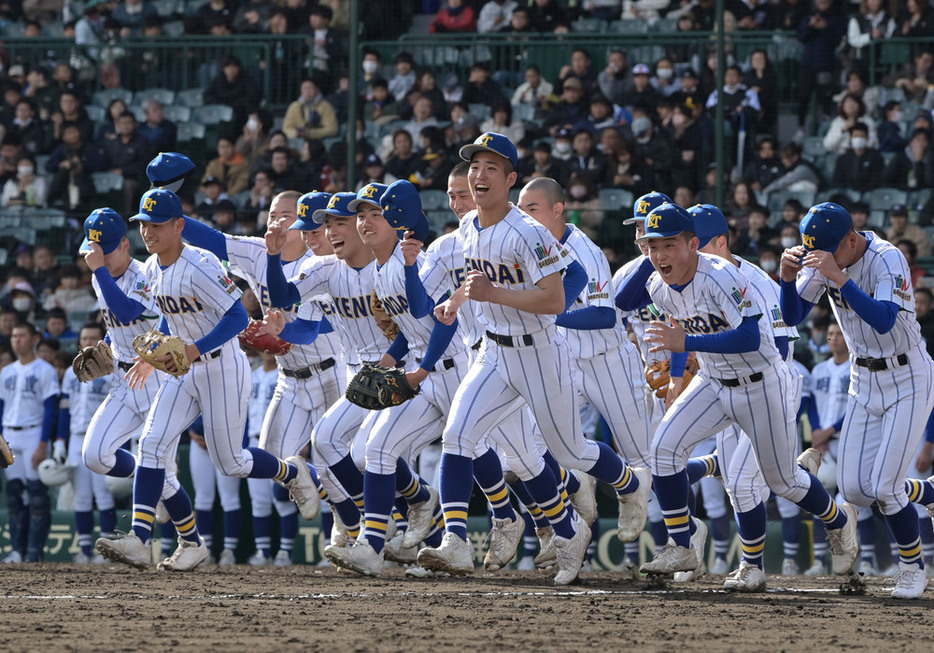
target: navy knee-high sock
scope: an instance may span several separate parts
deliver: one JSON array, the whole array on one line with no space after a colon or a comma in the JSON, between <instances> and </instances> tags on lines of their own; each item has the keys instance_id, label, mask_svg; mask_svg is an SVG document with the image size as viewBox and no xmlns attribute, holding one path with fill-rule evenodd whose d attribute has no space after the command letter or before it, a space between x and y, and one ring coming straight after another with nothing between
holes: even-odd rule
<instances>
[{"instance_id":1,"label":"navy knee-high sock","mask_svg":"<svg viewBox=\"0 0 934 653\"><path fill-rule=\"evenodd\" d=\"M743 551L742 558L748 563L762 568L762 562L766 536L767 520L767 513L765 504L760 502L752 510L736 513L735 517Z\"/></svg>"},{"instance_id":2,"label":"navy knee-high sock","mask_svg":"<svg viewBox=\"0 0 934 653\"><path fill-rule=\"evenodd\" d=\"M924 565L919 527L918 516L914 506L909 504L894 514L884 516L888 525L891 533L898 546L899 562L903 564L916 564L923 569Z\"/></svg>"},{"instance_id":3,"label":"navy knee-high sock","mask_svg":"<svg viewBox=\"0 0 934 653\"><path fill-rule=\"evenodd\" d=\"M689 549L691 535L695 527L690 516L688 505L690 490L690 486L687 471L683 470L671 476L653 476L653 483L658 501L663 515L668 535L678 545Z\"/></svg>"},{"instance_id":4,"label":"navy knee-high sock","mask_svg":"<svg viewBox=\"0 0 934 653\"><path fill-rule=\"evenodd\" d=\"M447 453L443 453L440 461L441 499L446 532L455 534L463 540L467 541L467 513L472 490L473 466L473 460L465 456Z\"/></svg>"}]
</instances>

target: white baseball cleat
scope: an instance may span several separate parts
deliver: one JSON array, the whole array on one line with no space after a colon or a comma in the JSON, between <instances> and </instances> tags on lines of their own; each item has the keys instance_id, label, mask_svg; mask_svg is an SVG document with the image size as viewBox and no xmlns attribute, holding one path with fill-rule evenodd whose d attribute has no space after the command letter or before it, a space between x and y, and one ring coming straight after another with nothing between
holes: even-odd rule
<instances>
[{"instance_id":1,"label":"white baseball cleat","mask_svg":"<svg viewBox=\"0 0 934 653\"><path fill-rule=\"evenodd\" d=\"M547 527L535 530L540 543L540 552L534 557L535 567L541 570L547 569L555 565L557 561L554 540L555 534L552 526Z\"/></svg>"},{"instance_id":2,"label":"white baseball cleat","mask_svg":"<svg viewBox=\"0 0 934 653\"><path fill-rule=\"evenodd\" d=\"M384 556L382 552L377 553L366 538L361 538L350 547L338 547L331 545L325 548L324 554L335 566L354 571L363 575L377 577L382 575Z\"/></svg>"},{"instance_id":3,"label":"white baseball cleat","mask_svg":"<svg viewBox=\"0 0 934 653\"><path fill-rule=\"evenodd\" d=\"M313 481L305 460L298 456L291 456L284 460L297 468L296 477L284 485L289 491L290 497L296 504L303 519L310 521L316 517L320 510L320 498L318 490Z\"/></svg>"},{"instance_id":4,"label":"white baseball cleat","mask_svg":"<svg viewBox=\"0 0 934 653\"><path fill-rule=\"evenodd\" d=\"M178 547L172 555L161 562L157 568L164 571L190 571L196 568L209 557L209 550L205 544L204 539L199 536L199 540L197 543L178 538Z\"/></svg>"},{"instance_id":5,"label":"white baseball cleat","mask_svg":"<svg viewBox=\"0 0 934 653\"><path fill-rule=\"evenodd\" d=\"M569 472L567 473L573 473L578 480L580 484L578 491L569 495L570 501L575 511L581 516L585 523L589 526L593 524L597 517L597 506L595 494L596 479L592 476L583 472Z\"/></svg>"},{"instance_id":6,"label":"white baseball cleat","mask_svg":"<svg viewBox=\"0 0 934 653\"><path fill-rule=\"evenodd\" d=\"M818 560L814 562L814 564L803 572L803 576L821 576L826 575L827 571L822 562Z\"/></svg>"},{"instance_id":7,"label":"white baseball cleat","mask_svg":"<svg viewBox=\"0 0 934 653\"><path fill-rule=\"evenodd\" d=\"M845 575L853 569L859 554L857 531L857 510L851 503L843 503L839 508L847 517L847 522L842 528L826 530L828 544L830 545L832 554L832 565L833 573L837 575Z\"/></svg>"},{"instance_id":8,"label":"white baseball cleat","mask_svg":"<svg viewBox=\"0 0 934 653\"><path fill-rule=\"evenodd\" d=\"M456 534L448 532L444 536L441 545L437 548L424 548L418 553L417 560L419 565L430 571L437 572L446 572L453 575L462 576L472 574L474 570L474 551L471 543L462 539Z\"/></svg>"},{"instance_id":9,"label":"white baseball cleat","mask_svg":"<svg viewBox=\"0 0 934 653\"><path fill-rule=\"evenodd\" d=\"M273 566L280 567L284 567L291 566L292 564L291 552L286 550L279 550L273 560Z\"/></svg>"},{"instance_id":10,"label":"white baseball cleat","mask_svg":"<svg viewBox=\"0 0 934 653\"><path fill-rule=\"evenodd\" d=\"M92 560L92 556L82 553L84 552L80 552L74 556L73 561L76 564L91 564Z\"/></svg>"},{"instance_id":11,"label":"white baseball cleat","mask_svg":"<svg viewBox=\"0 0 934 653\"><path fill-rule=\"evenodd\" d=\"M865 576L879 576L880 572L873 566L872 562L867 560L863 560L856 566L856 573Z\"/></svg>"},{"instance_id":12,"label":"white baseball cleat","mask_svg":"<svg viewBox=\"0 0 934 653\"><path fill-rule=\"evenodd\" d=\"M818 473L821 464L822 458L821 452L813 448L808 448L797 457L797 464L807 470L812 475L816 477Z\"/></svg>"},{"instance_id":13,"label":"white baseball cleat","mask_svg":"<svg viewBox=\"0 0 934 653\"><path fill-rule=\"evenodd\" d=\"M710 575L716 575L721 576L726 575L730 572L728 563L726 559L721 557L717 557L714 562L709 571Z\"/></svg>"},{"instance_id":14,"label":"white baseball cleat","mask_svg":"<svg viewBox=\"0 0 934 653\"><path fill-rule=\"evenodd\" d=\"M630 542L636 540L644 530L647 517L647 505L651 491L652 477L648 468L636 467L631 470L639 482L639 486L633 493L618 495L619 507L618 530L618 538L624 542Z\"/></svg>"},{"instance_id":15,"label":"white baseball cleat","mask_svg":"<svg viewBox=\"0 0 934 653\"><path fill-rule=\"evenodd\" d=\"M248 560L248 564L251 566L267 566L272 564L272 557L270 556L264 555L262 551L256 551Z\"/></svg>"},{"instance_id":16,"label":"white baseball cleat","mask_svg":"<svg viewBox=\"0 0 934 653\"><path fill-rule=\"evenodd\" d=\"M17 551L13 550L3 558L2 562L10 564L18 564L23 562L23 558L21 554Z\"/></svg>"},{"instance_id":17,"label":"white baseball cleat","mask_svg":"<svg viewBox=\"0 0 934 653\"><path fill-rule=\"evenodd\" d=\"M723 590L753 593L751 592L764 592L766 589L766 577L762 569L755 565L751 564L741 559L739 568L728 576L723 585Z\"/></svg>"},{"instance_id":18,"label":"white baseball cleat","mask_svg":"<svg viewBox=\"0 0 934 653\"><path fill-rule=\"evenodd\" d=\"M697 530L691 535L691 550L694 551L697 558L697 567L693 570L676 572L673 577L674 582L688 582L696 578L700 578L706 572L706 567L704 559L708 529L705 523L701 520L692 518Z\"/></svg>"},{"instance_id":19,"label":"white baseball cleat","mask_svg":"<svg viewBox=\"0 0 934 653\"><path fill-rule=\"evenodd\" d=\"M484 568L491 572L500 570L512 561L516 554L524 532L525 525L523 520L517 515L515 519L492 519L492 526L489 536L489 547L484 560Z\"/></svg>"},{"instance_id":20,"label":"white baseball cleat","mask_svg":"<svg viewBox=\"0 0 934 653\"><path fill-rule=\"evenodd\" d=\"M576 579L581 571L592 534L589 527L579 515L575 524L576 533L570 540L556 535L554 539L558 570L554 582L556 586L568 585Z\"/></svg>"},{"instance_id":21,"label":"white baseball cleat","mask_svg":"<svg viewBox=\"0 0 934 653\"><path fill-rule=\"evenodd\" d=\"M98 539L95 546L96 550L105 558L111 561L124 563L142 569L150 567L152 562L152 553L151 548L142 542L134 530L113 539Z\"/></svg>"},{"instance_id":22,"label":"white baseball cleat","mask_svg":"<svg viewBox=\"0 0 934 653\"><path fill-rule=\"evenodd\" d=\"M905 599L916 599L920 598L926 589L927 579L925 572L918 564L911 564L899 563L899 572L895 577L896 585L891 594L892 598Z\"/></svg>"},{"instance_id":23,"label":"white baseball cleat","mask_svg":"<svg viewBox=\"0 0 934 653\"><path fill-rule=\"evenodd\" d=\"M795 560L787 558L783 559L781 575L786 576L795 576L799 574L799 569L798 565Z\"/></svg>"},{"instance_id":24,"label":"white baseball cleat","mask_svg":"<svg viewBox=\"0 0 934 653\"><path fill-rule=\"evenodd\" d=\"M690 548L675 544L673 540L669 539L668 543L656 554L653 560L641 565L640 572L647 574L673 574L680 571L693 571L697 568L698 562L696 553Z\"/></svg>"},{"instance_id":25,"label":"white baseball cleat","mask_svg":"<svg viewBox=\"0 0 934 653\"><path fill-rule=\"evenodd\" d=\"M346 525L342 521L339 515L336 511L333 511L333 523L330 536L331 545L338 546L352 546L355 540L348 532Z\"/></svg>"},{"instance_id":26,"label":"white baseball cleat","mask_svg":"<svg viewBox=\"0 0 934 653\"><path fill-rule=\"evenodd\" d=\"M232 566L236 564L235 558L234 551L227 549L223 549L217 564L224 566Z\"/></svg>"},{"instance_id":27,"label":"white baseball cleat","mask_svg":"<svg viewBox=\"0 0 934 653\"><path fill-rule=\"evenodd\" d=\"M403 547L410 548L418 546L432 530L434 513L440 498L437 490L428 486L429 499L421 503L409 504L407 516L408 526L403 539Z\"/></svg>"},{"instance_id":28,"label":"white baseball cleat","mask_svg":"<svg viewBox=\"0 0 934 653\"><path fill-rule=\"evenodd\" d=\"M384 559L406 565L415 564L417 560L417 547L405 547L403 543L404 541L404 533L400 531L395 534L392 538L386 541L383 553Z\"/></svg>"},{"instance_id":29,"label":"white baseball cleat","mask_svg":"<svg viewBox=\"0 0 934 653\"><path fill-rule=\"evenodd\" d=\"M536 567L533 558L529 556L523 556L518 562L516 568L519 571L535 571Z\"/></svg>"},{"instance_id":30,"label":"white baseball cleat","mask_svg":"<svg viewBox=\"0 0 934 653\"><path fill-rule=\"evenodd\" d=\"M163 524L168 523L171 518L161 498L157 503L155 510L155 517L159 524Z\"/></svg>"}]
</instances>

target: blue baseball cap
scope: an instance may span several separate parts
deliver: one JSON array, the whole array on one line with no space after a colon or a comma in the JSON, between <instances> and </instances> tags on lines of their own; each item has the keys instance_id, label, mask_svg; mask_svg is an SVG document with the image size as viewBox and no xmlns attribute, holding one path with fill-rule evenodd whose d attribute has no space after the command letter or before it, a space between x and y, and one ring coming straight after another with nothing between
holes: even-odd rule
<instances>
[{"instance_id":1,"label":"blue baseball cap","mask_svg":"<svg viewBox=\"0 0 934 653\"><path fill-rule=\"evenodd\" d=\"M288 229L307 231L312 231L320 227L321 223L315 222L312 218L316 210L325 209L331 197L331 193L316 191L312 191L301 196L297 203L297 219Z\"/></svg>"},{"instance_id":2,"label":"blue baseball cap","mask_svg":"<svg viewBox=\"0 0 934 653\"><path fill-rule=\"evenodd\" d=\"M634 202L633 209L633 217L623 221L624 225L634 224L637 222L645 220L646 216L655 208L667 202L673 204L673 200L665 194L657 191L653 191L640 197Z\"/></svg>"},{"instance_id":3,"label":"blue baseball cap","mask_svg":"<svg viewBox=\"0 0 934 653\"><path fill-rule=\"evenodd\" d=\"M388 186L385 184L373 182L366 185L357 192L355 199L348 203L348 208L353 211L357 211L360 205L368 203L382 209L380 201Z\"/></svg>"},{"instance_id":4,"label":"blue baseball cap","mask_svg":"<svg viewBox=\"0 0 934 653\"><path fill-rule=\"evenodd\" d=\"M803 244L807 250L821 250L834 253L843 239L852 229L852 219L848 211L838 204L830 202L826 202L815 205L811 208L801 222L799 226Z\"/></svg>"},{"instance_id":5,"label":"blue baseball cap","mask_svg":"<svg viewBox=\"0 0 934 653\"><path fill-rule=\"evenodd\" d=\"M349 210L349 203L356 198L356 193L350 192L340 192L332 195L324 208L316 209L312 215L312 220L320 224L324 223L328 215L347 218L356 218L356 210Z\"/></svg>"},{"instance_id":6,"label":"blue baseball cap","mask_svg":"<svg viewBox=\"0 0 934 653\"><path fill-rule=\"evenodd\" d=\"M507 159L512 165L514 170L517 168L518 156L515 145L505 136L501 134L493 132L487 132L477 137L473 144L466 145L461 148L459 152L460 157L466 161L472 160L473 155L479 152L490 152Z\"/></svg>"},{"instance_id":7,"label":"blue baseball cap","mask_svg":"<svg viewBox=\"0 0 934 653\"><path fill-rule=\"evenodd\" d=\"M86 219L84 223L85 238L79 248L79 252L85 252L90 251L90 243L97 243L105 255L111 253L115 250L126 235L127 229L125 221L113 208L104 207L93 211Z\"/></svg>"},{"instance_id":8,"label":"blue baseball cap","mask_svg":"<svg viewBox=\"0 0 934 653\"><path fill-rule=\"evenodd\" d=\"M700 242L698 249L700 249L707 245L712 239L718 236L727 234L729 231L729 226L725 217L721 210L716 206L709 204L698 204L688 210L694 224L694 230Z\"/></svg>"},{"instance_id":9,"label":"blue baseball cap","mask_svg":"<svg viewBox=\"0 0 934 653\"><path fill-rule=\"evenodd\" d=\"M183 183L185 176L195 169L195 164L185 155L174 152L161 152L147 165L147 175L153 187L162 187L176 193Z\"/></svg>"},{"instance_id":10,"label":"blue baseball cap","mask_svg":"<svg viewBox=\"0 0 934 653\"><path fill-rule=\"evenodd\" d=\"M639 242L653 238L667 238L679 235L684 232L694 232L695 228L690 214L684 208L672 203L664 203L651 211L646 218L646 234L638 239Z\"/></svg>"},{"instance_id":11,"label":"blue baseball cap","mask_svg":"<svg viewBox=\"0 0 934 653\"><path fill-rule=\"evenodd\" d=\"M164 188L155 188L144 193L139 204L139 213L130 218L131 221L142 221L154 223L165 223L173 218L185 217L180 199L175 193Z\"/></svg>"},{"instance_id":12,"label":"blue baseball cap","mask_svg":"<svg viewBox=\"0 0 934 653\"><path fill-rule=\"evenodd\" d=\"M399 180L388 186L380 201L384 216L388 223L398 230L399 238L403 238L406 231L414 231L413 238L424 242L428 235L429 229L429 223L422 209L422 202L417 188L410 182L406 180Z\"/></svg>"}]
</instances>

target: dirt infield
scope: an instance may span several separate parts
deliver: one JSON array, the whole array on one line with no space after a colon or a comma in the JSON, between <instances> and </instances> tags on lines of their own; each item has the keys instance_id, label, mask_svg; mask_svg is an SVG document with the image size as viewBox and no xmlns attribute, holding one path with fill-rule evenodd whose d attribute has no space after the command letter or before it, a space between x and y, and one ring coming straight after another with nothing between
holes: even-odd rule
<instances>
[{"instance_id":1,"label":"dirt infield","mask_svg":"<svg viewBox=\"0 0 934 653\"><path fill-rule=\"evenodd\" d=\"M88 566L48 563L1 566L0 606L6 627L2 640L4 650L121 651L159 650L188 651L403 651L476 650L581 651L587 649L649 651L760 651L855 650L930 651L930 617L934 603L934 588L922 601L898 602L887 597L891 579L868 579L865 595L840 595L838 579L769 576L770 592L764 595L730 595L718 590L723 578L707 577L685 586L656 586L646 581L621 581L615 573L584 574L579 585L554 589L550 579L533 572L482 573L466 579L418 580L405 578L400 569L387 570L383 579L373 580L326 568L301 565L288 568L208 567L186 575L134 570L114 565Z\"/></svg>"}]
</instances>

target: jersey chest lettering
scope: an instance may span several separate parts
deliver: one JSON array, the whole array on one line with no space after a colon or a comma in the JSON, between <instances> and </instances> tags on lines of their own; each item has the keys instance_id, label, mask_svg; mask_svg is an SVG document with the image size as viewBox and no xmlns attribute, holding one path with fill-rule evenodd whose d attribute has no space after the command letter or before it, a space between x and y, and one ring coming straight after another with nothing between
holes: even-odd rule
<instances>
[{"instance_id":1,"label":"jersey chest lettering","mask_svg":"<svg viewBox=\"0 0 934 653\"><path fill-rule=\"evenodd\" d=\"M728 330L731 328L729 324L723 317L712 314L705 316L693 316L681 321L681 324L687 334L706 334L715 333Z\"/></svg>"},{"instance_id":2,"label":"jersey chest lettering","mask_svg":"<svg viewBox=\"0 0 934 653\"><path fill-rule=\"evenodd\" d=\"M338 315L345 318L354 319L366 318L372 316L371 299L371 295L366 296L348 297L334 297L334 306Z\"/></svg>"},{"instance_id":3,"label":"jersey chest lettering","mask_svg":"<svg viewBox=\"0 0 934 653\"><path fill-rule=\"evenodd\" d=\"M647 307L643 307L634 312L632 317L639 321L647 323L659 318L655 317Z\"/></svg>"},{"instance_id":4,"label":"jersey chest lettering","mask_svg":"<svg viewBox=\"0 0 934 653\"><path fill-rule=\"evenodd\" d=\"M18 391L26 393L35 394L38 381L37 377L33 375L28 375L22 379L22 384ZM5 386L6 389L12 391L17 390L17 376L10 376L6 379Z\"/></svg>"},{"instance_id":5,"label":"jersey chest lettering","mask_svg":"<svg viewBox=\"0 0 934 653\"><path fill-rule=\"evenodd\" d=\"M396 316L409 312L409 307L406 298L402 295L397 295L393 297L380 298L380 301L386 313L391 316Z\"/></svg>"},{"instance_id":6,"label":"jersey chest lettering","mask_svg":"<svg viewBox=\"0 0 934 653\"><path fill-rule=\"evenodd\" d=\"M263 309L272 308L272 305L269 299L268 286L261 284L257 284L257 297ZM297 311L298 305L293 305L277 309L285 313L292 313Z\"/></svg>"},{"instance_id":7,"label":"jersey chest lettering","mask_svg":"<svg viewBox=\"0 0 934 653\"><path fill-rule=\"evenodd\" d=\"M516 263L511 267L505 264L495 264L489 261L482 259L468 259L467 264L471 269L483 272L491 282L502 284L517 284L525 282L525 277L520 264Z\"/></svg>"},{"instance_id":8,"label":"jersey chest lettering","mask_svg":"<svg viewBox=\"0 0 934 653\"><path fill-rule=\"evenodd\" d=\"M168 295L157 295L155 299L163 314L172 314L195 313L202 312L204 308L197 298L193 297L188 298L184 297L176 297Z\"/></svg>"},{"instance_id":9,"label":"jersey chest lettering","mask_svg":"<svg viewBox=\"0 0 934 653\"><path fill-rule=\"evenodd\" d=\"M457 288L461 287L466 279L467 270L465 266L460 268L450 269L449 274L452 280L454 287Z\"/></svg>"},{"instance_id":10,"label":"jersey chest lettering","mask_svg":"<svg viewBox=\"0 0 934 653\"><path fill-rule=\"evenodd\" d=\"M114 313L105 307L101 307L101 316L103 321L108 328L119 328L132 326L144 321L144 318L141 316L128 323L118 319Z\"/></svg>"},{"instance_id":11,"label":"jersey chest lettering","mask_svg":"<svg viewBox=\"0 0 934 653\"><path fill-rule=\"evenodd\" d=\"M839 289L835 288L827 287L827 292L831 300L838 307L845 310L851 310L851 306L842 295ZM868 292L869 297L874 297L874 292Z\"/></svg>"}]
</instances>

